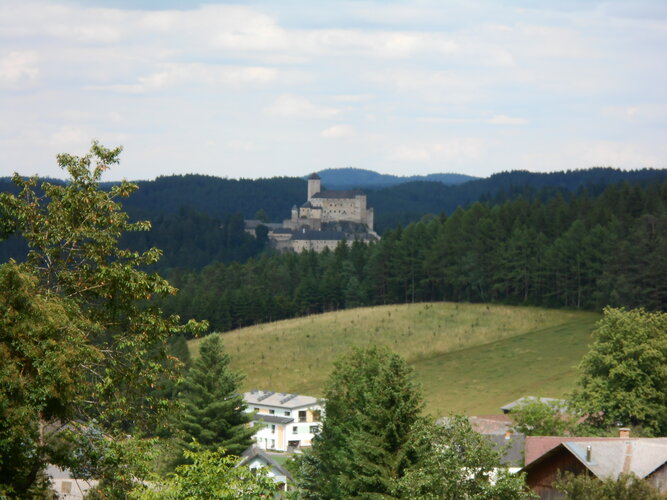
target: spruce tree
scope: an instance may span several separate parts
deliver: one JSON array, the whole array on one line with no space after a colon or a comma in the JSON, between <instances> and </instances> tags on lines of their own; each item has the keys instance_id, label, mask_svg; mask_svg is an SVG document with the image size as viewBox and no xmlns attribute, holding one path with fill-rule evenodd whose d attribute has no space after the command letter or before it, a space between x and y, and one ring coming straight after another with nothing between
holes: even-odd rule
<instances>
[{"instance_id":1,"label":"spruce tree","mask_svg":"<svg viewBox=\"0 0 667 500\"><path fill-rule=\"evenodd\" d=\"M401 477L412 461L408 453L411 433L422 407L421 395L412 379L412 372L403 359L383 348L357 349L336 363L325 392L325 416L321 433L315 440L311 451L302 458L299 482L305 498L327 498L376 497L392 498L396 480Z\"/></svg>"},{"instance_id":2,"label":"spruce tree","mask_svg":"<svg viewBox=\"0 0 667 500\"><path fill-rule=\"evenodd\" d=\"M230 357L224 351L219 335L212 335L203 340L200 347L200 355L192 364L180 388L180 397L184 404L184 413L181 417L180 427L189 437L197 441L204 449L215 450L222 446L229 454L239 455L252 444L252 436L256 430L247 425L251 420L251 416L244 411L245 407L242 395L238 390L243 376L229 369Z\"/></svg>"}]
</instances>

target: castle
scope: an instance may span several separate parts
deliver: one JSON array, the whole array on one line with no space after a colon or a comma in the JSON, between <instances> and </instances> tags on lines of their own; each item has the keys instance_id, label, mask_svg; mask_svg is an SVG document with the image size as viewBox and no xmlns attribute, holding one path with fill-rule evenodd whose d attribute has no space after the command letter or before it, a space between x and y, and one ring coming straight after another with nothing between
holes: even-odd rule
<instances>
[{"instance_id":1,"label":"castle","mask_svg":"<svg viewBox=\"0 0 667 500\"><path fill-rule=\"evenodd\" d=\"M368 208L366 194L359 190L321 191L321 178L315 173L308 177L307 201L299 207L293 206L291 213L291 218L284 220L282 224L265 224L269 229L268 236L274 247L280 250L292 250L298 252L305 250L321 251L326 248L333 249L344 239L350 244L355 240L370 241L380 239L373 229L374 214L372 208ZM256 221L247 221L246 227L251 223Z\"/></svg>"}]
</instances>

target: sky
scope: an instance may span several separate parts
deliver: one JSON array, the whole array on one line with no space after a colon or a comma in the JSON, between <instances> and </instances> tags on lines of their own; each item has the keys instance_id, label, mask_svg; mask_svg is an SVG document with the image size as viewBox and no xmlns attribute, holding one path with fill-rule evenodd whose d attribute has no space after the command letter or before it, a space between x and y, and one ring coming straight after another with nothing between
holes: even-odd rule
<instances>
[{"instance_id":1,"label":"sky","mask_svg":"<svg viewBox=\"0 0 667 500\"><path fill-rule=\"evenodd\" d=\"M107 147L124 146L120 164L105 173L104 180L151 179L161 175L196 173L232 178L301 176L327 168L357 167L398 175L452 172L484 177L496 172L519 169L539 172L609 166L626 169L667 167L667 1L631 1L449 0L361 1L295 0L244 2L219 2L124 0L52 1L0 0L0 176L13 174L67 177L55 162L57 153L85 154L94 138Z\"/></svg>"}]
</instances>

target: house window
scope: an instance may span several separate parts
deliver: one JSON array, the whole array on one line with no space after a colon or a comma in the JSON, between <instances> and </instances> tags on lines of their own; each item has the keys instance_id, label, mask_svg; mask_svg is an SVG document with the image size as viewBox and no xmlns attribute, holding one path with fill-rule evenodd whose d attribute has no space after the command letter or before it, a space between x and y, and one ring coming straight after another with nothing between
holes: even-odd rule
<instances>
[{"instance_id":1,"label":"house window","mask_svg":"<svg viewBox=\"0 0 667 500\"><path fill-rule=\"evenodd\" d=\"M292 434L298 434L298 426L293 426L292 429Z\"/></svg>"},{"instance_id":2,"label":"house window","mask_svg":"<svg viewBox=\"0 0 667 500\"><path fill-rule=\"evenodd\" d=\"M300 410L298 414L299 422L306 422L307 420L307 412L304 410L301 411Z\"/></svg>"},{"instance_id":3,"label":"house window","mask_svg":"<svg viewBox=\"0 0 667 500\"><path fill-rule=\"evenodd\" d=\"M310 433L313 434L317 434L319 431L319 426L315 425L311 425L310 428Z\"/></svg>"},{"instance_id":4,"label":"house window","mask_svg":"<svg viewBox=\"0 0 667 500\"><path fill-rule=\"evenodd\" d=\"M291 416L291 412L290 411L286 411L284 412L285 416Z\"/></svg>"},{"instance_id":5,"label":"house window","mask_svg":"<svg viewBox=\"0 0 667 500\"><path fill-rule=\"evenodd\" d=\"M269 409L268 412L271 416L272 415L276 413L275 412L273 409Z\"/></svg>"},{"instance_id":6,"label":"house window","mask_svg":"<svg viewBox=\"0 0 667 500\"><path fill-rule=\"evenodd\" d=\"M259 412L261 410L257 407L255 407L253 408L255 412Z\"/></svg>"},{"instance_id":7,"label":"house window","mask_svg":"<svg viewBox=\"0 0 667 500\"><path fill-rule=\"evenodd\" d=\"M271 433L274 434L275 434L275 431L276 427L273 423L271 426Z\"/></svg>"},{"instance_id":8,"label":"house window","mask_svg":"<svg viewBox=\"0 0 667 500\"><path fill-rule=\"evenodd\" d=\"M271 445L270 447L271 449L275 449L275 440L272 439L271 441Z\"/></svg>"}]
</instances>

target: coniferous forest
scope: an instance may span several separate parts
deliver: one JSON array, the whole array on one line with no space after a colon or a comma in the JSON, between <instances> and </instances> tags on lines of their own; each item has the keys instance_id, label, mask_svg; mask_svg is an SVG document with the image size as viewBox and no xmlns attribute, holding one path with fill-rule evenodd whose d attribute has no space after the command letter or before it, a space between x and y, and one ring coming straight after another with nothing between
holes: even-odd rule
<instances>
[{"instance_id":1,"label":"coniferous forest","mask_svg":"<svg viewBox=\"0 0 667 500\"><path fill-rule=\"evenodd\" d=\"M133 220L150 219L152 231L126 233L121 245L143 251L155 246L164 251L160 262L147 269L165 274L183 293L162 300L161 307L184 318L209 319L212 331L223 331L252 324L351 307L423 301L455 301L488 302L598 310L606 305L663 309L667 303L667 172L649 169L631 172L609 169L592 169L583 171L542 174L508 172L454 186L433 182L413 182L369 192L369 205L375 208L382 240L370 245L357 243L320 254L276 254L269 247L265 232L254 237L244 231L244 218L254 218L259 211L268 220L278 221L290 205L304 201L305 180L285 178L240 181L201 176L174 176L139 183L141 189L123 204ZM17 236L0 243L1 258L23 260L26 245ZM2 191L12 191L11 185L2 183Z\"/></svg>"},{"instance_id":2,"label":"coniferous forest","mask_svg":"<svg viewBox=\"0 0 667 500\"><path fill-rule=\"evenodd\" d=\"M257 323L357 306L424 301L456 301L489 302L597 310L607 305L662 310L667 302L667 181L644 187L630 184L610 185L596 196L584 191L574 194L559 193L545 201L520 197L502 203L478 202L447 215L430 215L406 226L386 231L381 241L370 245L355 243L350 247L341 245L334 251L259 256L242 263L213 263L198 271L173 270L169 279L184 292L162 303L165 310L189 318L208 318L213 330L221 331Z\"/></svg>"}]
</instances>

